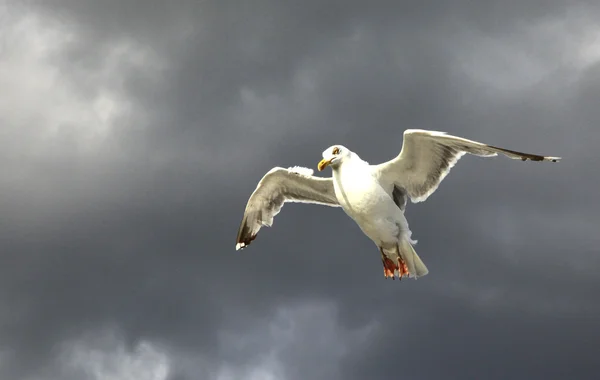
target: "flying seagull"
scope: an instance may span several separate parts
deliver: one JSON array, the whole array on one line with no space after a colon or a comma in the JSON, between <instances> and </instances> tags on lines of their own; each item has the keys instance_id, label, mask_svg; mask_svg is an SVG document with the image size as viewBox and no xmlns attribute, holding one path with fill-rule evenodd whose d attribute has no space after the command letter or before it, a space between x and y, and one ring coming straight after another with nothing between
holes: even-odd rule
<instances>
[{"instance_id":1,"label":"flying seagull","mask_svg":"<svg viewBox=\"0 0 600 380\"><path fill-rule=\"evenodd\" d=\"M398 156L387 162L377 165L370 165L349 149L341 145L334 145L325 150L317 167L320 172L330 165L333 175L330 179L313 176L313 169L298 167L286 168L274 167L260 181L248 201L238 233L236 243L236 250L246 247L255 239L261 227L272 225L274 216L278 214L285 202L295 202L310 203L342 208L358 225L365 235L379 247L385 278L406 277L418 278L427 274L428 269L412 247L417 242L411 239L411 231L404 213L408 197L414 203L425 201L438 187L441 182L460 158L467 153L482 157L491 157L501 153L512 159L558 162L561 157L551 157L519 152L497 147L436 131L409 129L404 132L402 149Z\"/></svg>"}]
</instances>

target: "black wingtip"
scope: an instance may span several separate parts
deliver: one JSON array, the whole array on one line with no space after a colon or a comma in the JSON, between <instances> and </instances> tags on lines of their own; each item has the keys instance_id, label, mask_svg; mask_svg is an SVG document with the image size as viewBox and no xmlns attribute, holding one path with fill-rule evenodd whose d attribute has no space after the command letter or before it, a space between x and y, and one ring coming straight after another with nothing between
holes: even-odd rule
<instances>
[{"instance_id":1,"label":"black wingtip","mask_svg":"<svg viewBox=\"0 0 600 380\"><path fill-rule=\"evenodd\" d=\"M245 248L250 245L252 241L256 239L257 234L252 234L250 229L247 224L247 219L246 221L245 217L241 224L236 241L236 250L240 250Z\"/></svg>"},{"instance_id":2,"label":"black wingtip","mask_svg":"<svg viewBox=\"0 0 600 380\"><path fill-rule=\"evenodd\" d=\"M526 160L541 162L541 161L558 162L562 157L555 157L545 156L527 153L512 150L491 145L487 145L491 148L508 153L519 156L522 161L528 161Z\"/></svg>"}]
</instances>

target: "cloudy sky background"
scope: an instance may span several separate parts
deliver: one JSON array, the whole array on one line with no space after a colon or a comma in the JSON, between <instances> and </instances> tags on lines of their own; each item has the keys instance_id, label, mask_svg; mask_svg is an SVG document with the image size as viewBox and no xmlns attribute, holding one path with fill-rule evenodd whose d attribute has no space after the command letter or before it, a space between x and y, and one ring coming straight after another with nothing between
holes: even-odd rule
<instances>
[{"instance_id":1,"label":"cloudy sky background","mask_svg":"<svg viewBox=\"0 0 600 380\"><path fill-rule=\"evenodd\" d=\"M223 380L511 378L595 379L600 368L600 277L598 175L600 132L600 5L594 1L327 1L283 1L0 0L0 244L0 378L8 380L183 380L192 379ZM273 166L316 166L323 149L337 142L349 146L373 164L398 154L406 128L436 129L511 149L565 157L559 165L464 157L428 202L407 207L418 250L431 274L417 281L384 281L377 249L340 209L289 204L247 251L234 252L234 241L245 204L260 177Z\"/></svg>"}]
</instances>

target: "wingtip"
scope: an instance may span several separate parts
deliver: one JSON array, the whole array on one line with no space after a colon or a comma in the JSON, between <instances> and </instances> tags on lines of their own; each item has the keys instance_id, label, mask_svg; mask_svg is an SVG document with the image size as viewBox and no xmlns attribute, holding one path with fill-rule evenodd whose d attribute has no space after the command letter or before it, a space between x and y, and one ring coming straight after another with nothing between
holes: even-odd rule
<instances>
[{"instance_id":1,"label":"wingtip","mask_svg":"<svg viewBox=\"0 0 600 380\"><path fill-rule=\"evenodd\" d=\"M544 156L528 155L522 155L519 157L514 157L515 159L519 159L522 161L532 161L543 162L541 161L550 162L558 162L563 158L561 157Z\"/></svg>"},{"instance_id":2,"label":"wingtip","mask_svg":"<svg viewBox=\"0 0 600 380\"><path fill-rule=\"evenodd\" d=\"M244 248L246 245L246 244L242 242L238 242L235 247L236 251L237 251Z\"/></svg>"},{"instance_id":3,"label":"wingtip","mask_svg":"<svg viewBox=\"0 0 600 380\"><path fill-rule=\"evenodd\" d=\"M545 156L541 156L541 159L537 159L538 162L539 161L554 162L558 162L563 158L559 157ZM532 160L532 161L536 161L537 160ZM522 159L523 161L523 158Z\"/></svg>"}]
</instances>

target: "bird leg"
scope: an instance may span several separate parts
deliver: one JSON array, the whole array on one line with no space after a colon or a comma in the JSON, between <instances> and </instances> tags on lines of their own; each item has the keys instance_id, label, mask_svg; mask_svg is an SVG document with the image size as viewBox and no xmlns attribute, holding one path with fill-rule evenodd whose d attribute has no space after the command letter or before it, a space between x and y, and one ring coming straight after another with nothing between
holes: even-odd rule
<instances>
[{"instance_id":1,"label":"bird leg","mask_svg":"<svg viewBox=\"0 0 600 380\"><path fill-rule=\"evenodd\" d=\"M382 248L380 248L381 258L383 266L384 277L386 278L390 277L394 280L394 272L396 268L392 261L386 256Z\"/></svg>"},{"instance_id":2,"label":"bird leg","mask_svg":"<svg viewBox=\"0 0 600 380\"><path fill-rule=\"evenodd\" d=\"M409 276L409 271L406 263L400 256L398 259L398 267L399 275L400 277L405 276L403 275Z\"/></svg>"},{"instance_id":3,"label":"bird leg","mask_svg":"<svg viewBox=\"0 0 600 380\"><path fill-rule=\"evenodd\" d=\"M409 274L408 268L406 264L402 258L398 256L398 261L396 263L386 256L382 248L380 248L381 257L383 266L384 276L386 278L390 277L395 280L395 271L398 271L398 278L401 280L404 275L408 276Z\"/></svg>"},{"instance_id":4,"label":"bird leg","mask_svg":"<svg viewBox=\"0 0 600 380\"><path fill-rule=\"evenodd\" d=\"M384 277L386 278L390 277L395 280L394 271L394 266L393 262L386 257L387 258L382 258Z\"/></svg>"}]
</instances>

